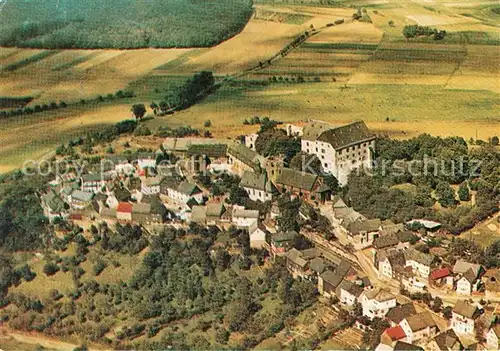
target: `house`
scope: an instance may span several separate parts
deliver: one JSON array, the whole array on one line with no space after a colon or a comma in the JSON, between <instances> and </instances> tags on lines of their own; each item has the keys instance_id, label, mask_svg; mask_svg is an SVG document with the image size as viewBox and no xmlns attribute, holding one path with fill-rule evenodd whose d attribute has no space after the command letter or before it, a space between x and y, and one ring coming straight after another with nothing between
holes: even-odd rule
<instances>
[{"instance_id":1,"label":"house","mask_svg":"<svg viewBox=\"0 0 500 351\"><path fill-rule=\"evenodd\" d=\"M376 260L378 260L378 272L381 277L389 278L390 279L394 278L399 279L403 270L406 265L406 262L403 250L377 250Z\"/></svg>"},{"instance_id":2,"label":"house","mask_svg":"<svg viewBox=\"0 0 500 351\"><path fill-rule=\"evenodd\" d=\"M396 326L400 324L403 320L417 313L415 307L412 302L411 302L400 305L399 305L389 310L389 312L385 315L386 319L391 325L392 326Z\"/></svg>"},{"instance_id":3,"label":"house","mask_svg":"<svg viewBox=\"0 0 500 351\"><path fill-rule=\"evenodd\" d=\"M367 220L356 221L352 222L347 225L347 234L352 240L351 242L356 250L360 250L368 247L372 245L374 240L378 237L381 224L380 219L365 219Z\"/></svg>"},{"instance_id":4,"label":"house","mask_svg":"<svg viewBox=\"0 0 500 351\"><path fill-rule=\"evenodd\" d=\"M460 340L456 334L453 329L449 329L435 336L426 346L426 350L433 351L459 351L464 349L464 348Z\"/></svg>"},{"instance_id":5,"label":"house","mask_svg":"<svg viewBox=\"0 0 500 351\"><path fill-rule=\"evenodd\" d=\"M91 205L94 194L90 192L87 192L79 190L74 190L69 197L72 208L77 209L83 209L90 206Z\"/></svg>"},{"instance_id":6,"label":"house","mask_svg":"<svg viewBox=\"0 0 500 351\"><path fill-rule=\"evenodd\" d=\"M390 309L396 307L396 297L388 291L381 289L375 289L369 290L363 292L359 299L362 306L363 311L363 315L371 319L376 317L383 318L388 313Z\"/></svg>"},{"instance_id":7,"label":"house","mask_svg":"<svg viewBox=\"0 0 500 351\"><path fill-rule=\"evenodd\" d=\"M232 169L232 171L240 176L242 176L245 171L260 171L261 167L264 163L264 157L260 156L257 152L240 143L233 143L228 146L227 152L228 158L228 162Z\"/></svg>"},{"instance_id":8,"label":"house","mask_svg":"<svg viewBox=\"0 0 500 351\"><path fill-rule=\"evenodd\" d=\"M421 347L408 343L401 341L397 341L394 346L394 351L423 351L425 350Z\"/></svg>"},{"instance_id":9,"label":"house","mask_svg":"<svg viewBox=\"0 0 500 351\"><path fill-rule=\"evenodd\" d=\"M160 192L168 197L173 200L183 204L187 204L190 202L195 202L199 204L203 202L203 192L195 183L181 182L174 178L164 178L160 184Z\"/></svg>"},{"instance_id":10,"label":"house","mask_svg":"<svg viewBox=\"0 0 500 351\"><path fill-rule=\"evenodd\" d=\"M411 266L414 273L422 277L427 279L429 277L431 270L431 266L435 259L433 255L426 254L412 248L409 248L404 251L406 263L407 266Z\"/></svg>"},{"instance_id":11,"label":"house","mask_svg":"<svg viewBox=\"0 0 500 351\"><path fill-rule=\"evenodd\" d=\"M148 203L141 203L137 204L133 204L132 207L131 218L133 222L147 225L152 224L159 224L164 222L164 213L160 210L153 210L155 207Z\"/></svg>"},{"instance_id":12,"label":"house","mask_svg":"<svg viewBox=\"0 0 500 351\"><path fill-rule=\"evenodd\" d=\"M116 209L116 216L117 220L122 221L132 221L132 209L133 205L130 203L121 202L123 203L119 203Z\"/></svg>"},{"instance_id":13,"label":"house","mask_svg":"<svg viewBox=\"0 0 500 351\"><path fill-rule=\"evenodd\" d=\"M255 143L259 135L256 133L251 133L253 134L246 135L245 138L245 146L254 151L256 151Z\"/></svg>"},{"instance_id":14,"label":"house","mask_svg":"<svg viewBox=\"0 0 500 351\"><path fill-rule=\"evenodd\" d=\"M92 206L95 212L96 212L100 214L105 206L107 198L107 195L106 195L102 193L97 193L93 198L92 202Z\"/></svg>"},{"instance_id":15,"label":"house","mask_svg":"<svg viewBox=\"0 0 500 351\"><path fill-rule=\"evenodd\" d=\"M273 196L277 194L277 190L271 181L267 178L267 172L260 172L258 173L249 171L245 171L241 179L240 185L248 194L250 199L254 201L259 201L263 202L272 200Z\"/></svg>"},{"instance_id":16,"label":"house","mask_svg":"<svg viewBox=\"0 0 500 351\"><path fill-rule=\"evenodd\" d=\"M364 290L363 286L359 284L347 280L343 280L337 288L336 293L337 297L339 298L340 302L343 306L353 306L357 303L360 296Z\"/></svg>"},{"instance_id":17,"label":"house","mask_svg":"<svg viewBox=\"0 0 500 351\"><path fill-rule=\"evenodd\" d=\"M447 282L447 278L453 275L450 269L451 268L444 267L446 268L441 268L433 270L430 275L429 278L430 282L435 285L442 285L442 284Z\"/></svg>"},{"instance_id":18,"label":"house","mask_svg":"<svg viewBox=\"0 0 500 351\"><path fill-rule=\"evenodd\" d=\"M156 159L156 154L153 152L139 152L134 155L134 159L136 160L137 166L140 170L144 170L148 168L155 169L157 164Z\"/></svg>"},{"instance_id":19,"label":"house","mask_svg":"<svg viewBox=\"0 0 500 351\"><path fill-rule=\"evenodd\" d=\"M479 282L477 278L477 277L472 269L470 269L466 272L457 280L456 285L456 290L457 294L462 295L471 295L473 291L477 290L477 285L474 283Z\"/></svg>"},{"instance_id":20,"label":"house","mask_svg":"<svg viewBox=\"0 0 500 351\"><path fill-rule=\"evenodd\" d=\"M322 184L319 176L310 173L298 171L290 168L283 168L276 170L277 173L275 181L275 185L282 194L288 192L310 201L318 201L322 202L327 200L331 191L327 186Z\"/></svg>"},{"instance_id":21,"label":"house","mask_svg":"<svg viewBox=\"0 0 500 351\"><path fill-rule=\"evenodd\" d=\"M471 295L473 291L477 290L478 286L481 282L479 280L480 277L484 272L482 265L470 263L463 260L458 260L455 264L453 268L453 272L457 276L456 287L457 294L464 295Z\"/></svg>"},{"instance_id":22,"label":"house","mask_svg":"<svg viewBox=\"0 0 500 351\"><path fill-rule=\"evenodd\" d=\"M486 334L486 345L488 349L495 350L500 350L500 324L493 324L489 329Z\"/></svg>"},{"instance_id":23,"label":"house","mask_svg":"<svg viewBox=\"0 0 500 351\"><path fill-rule=\"evenodd\" d=\"M392 347L398 341L406 341L406 335L402 327L398 325L387 328L384 332L383 332L380 339L382 344L387 345Z\"/></svg>"},{"instance_id":24,"label":"house","mask_svg":"<svg viewBox=\"0 0 500 351\"><path fill-rule=\"evenodd\" d=\"M204 206L198 205L192 207L191 217L191 221L203 225L217 225L225 221L224 216L226 209L223 203L209 203Z\"/></svg>"},{"instance_id":25,"label":"house","mask_svg":"<svg viewBox=\"0 0 500 351\"><path fill-rule=\"evenodd\" d=\"M89 192L96 193L103 189L106 185L112 181L112 176L108 174L86 174L81 176L81 190L85 192Z\"/></svg>"},{"instance_id":26,"label":"house","mask_svg":"<svg viewBox=\"0 0 500 351\"><path fill-rule=\"evenodd\" d=\"M266 235L267 237L267 232L263 226L259 225L259 223L258 222L254 222L249 228L250 246L252 248L258 249L262 249L266 247L267 246Z\"/></svg>"},{"instance_id":27,"label":"house","mask_svg":"<svg viewBox=\"0 0 500 351\"><path fill-rule=\"evenodd\" d=\"M475 304L471 304L464 300L458 300L455 305L452 311L451 326L454 331L458 334L466 334L473 335L475 328L475 323L476 319L480 316L480 312Z\"/></svg>"},{"instance_id":28,"label":"house","mask_svg":"<svg viewBox=\"0 0 500 351\"><path fill-rule=\"evenodd\" d=\"M360 167L371 168L372 164L372 153L375 147L375 142L376 136L367 127L365 123L361 121L352 123L341 127L335 127L322 121L311 121L303 128L303 135L301 141L301 151L307 153L316 155L321 162L323 170L334 175L342 186L347 183L347 178L351 171Z\"/></svg>"},{"instance_id":29,"label":"house","mask_svg":"<svg viewBox=\"0 0 500 351\"><path fill-rule=\"evenodd\" d=\"M160 177L150 177L142 179L141 184L141 192L145 195L159 194L160 192L160 186L163 179Z\"/></svg>"},{"instance_id":30,"label":"house","mask_svg":"<svg viewBox=\"0 0 500 351\"><path fill-rule=\"evenodd\" d=\"M130 175L135 173L135 167L129 162L128 158L124 155L109 155L104 158L101 162L104 163L108 163L113 167L116 174L116 175L121 176Z\"/></svg>"},{"instance_id":31,"label":"house","mask_svg":"<svg viewBox=\"0 0 500 351\"><path fill-rule=\"evenodd\" d=\"M412 343L419 342L426 339L434 337L438 331L437 325L435 321L430 312L426 311L408 317L401 321L400 325L403 329L406 335L408 343Z\"/></svg>"},{"instance_id":32,"label":"house","mask_svg":"<svg viewBox=\"0 0 500 351\"><path fill-rule=\"evenodd\" d=\"M48 218L50 223L52 223L58 218L64 219L69 217L67 204L63 201L55 191L51 189L47 194L41 196L41 203L45 217Z\"/></svg>"},{"instance_id":33,"label":"house","mask_svg":"<svg viewBox=\"0 0 500 351\"><path fill-rule=\"evenodd\" d=\"M284 254L286 261L286 265L288 270L294 278L300 277L304 277L307 275L308 265L308 260L304 259L301 254L299 250L293 248Z\"/></svg>"},{"instance_id":34,"label":"house","mask_svg":"<svg viewBox=\"0 0 500 351\"><path fill-rule=\"evenodd\" d=\"M414 234L410 231L399 231L395 233L388 233L388 228L383 225L379 233L380 236L374 239L373 243L373 247L378 250L383 249L395 248L400 249L408 248L410 246L410 242L415 238Z\"/></svg>"},{"instance_id":35,"label":"house","mask_svg":"<svg viewBox=\"0 0 500 351\"><path fill-rule=\"evenodd\" d=\"M336 296L337 292L337 288L341 283L344 279L344 278L348 273L351 268L349 263L343 260L335 269L331 270L327 270L322 273L318 278L318 290L320 294L327 297L331 297Z\"/></svg>"},{"instance_id":36,"label":"house","mask_svg":"<svg viewBox=\"0 0 500 351\"><path fill-rule=\"evenodd\" d=\"M234 208L232 214L232 223L238 227L239 228L248 228L256 223L258 223L259 219L259 211L257 210L251 210Z\"/></svg>"},{"instance_id":37,"label":"house","mask_svg":"<svg viewBox=\"0 0 500 351\"><path fill-rule=\"evenodd\" d=\"M285 252L292 248L294 244L295 238L297 238L299 234L294 231L283 233L279 233L271 237L271 246L270 244L271 254L273 257L278 256L284 256Z\"/></svg>"}]
</instances>

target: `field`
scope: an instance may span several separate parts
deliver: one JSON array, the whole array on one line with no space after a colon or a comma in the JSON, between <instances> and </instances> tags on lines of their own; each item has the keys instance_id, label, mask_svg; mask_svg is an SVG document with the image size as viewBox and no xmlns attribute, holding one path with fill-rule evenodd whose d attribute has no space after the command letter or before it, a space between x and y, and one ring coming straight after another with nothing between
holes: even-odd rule
<instances>
[{"instance_id":1,"label":"field","mask_svg":"<svg viewBox=\"0 0 500 351\"><path fill-rule=\"evenodd\" d=\"M20 0L13 0L2 3L0 17L3 27L0 37L0 46L8 46L45 48L86 49L108 48L123 49L153 47L205 47L214 45L231 37L241 31L252 14L252 3L248 0L220 0L208 2L190 2L182 0L152 0L148 1L126 0L111 0L104 2L97 0L82 1L68 0L35 0L27 2Z\"/></svg>"},{"instance_id":2,"label":"field","mask_svg":"<svg viewBox=\"0 0 500 351\"><path fill-rule=\"evenodd\" d=\"M500 218L499 213L493 217L485 221L481 224L468 231L461 234L462 238L474 241L484 247L487 247L497 240L500 240L500 223L497 218Z\"/></svg>"},{"instance_id":3,"label":"field","mask_svg":"<svg viewBox=\"0 0 500 351\"><path fill-rule=\"evenodd\" d=\"M149 121L151 129L166 124L173 126L186 125L202 128L204 121L211 119L213 136L222 137L234 136L256 130L250 126L242 126L242 121L255 115L267 116L284 121L305 121L310 118L323 119L339 124L362 118L377 132L403 138L423 133L446 136L453 135L484 140L499 134L500 74L499 15L492 11L496 5L494 1L469 2L423 1L406 2L361 0L322 7L312 0L301 5L270 1L255 5L255 15L240 34L212 48L117 50L49 50L0 48L0 101L5 108L17 104L35 105L55 101L74 102L127 89L136 92L136 98L108 102L97 105L71 105L66 109L5 119L0 126L0 172L5 172L20 166L25 159L42 157L63 141L106 124L130 117L130 104L140 102L148 105L153 101L159 102L171 87L180 84L194 73L203 70L212 70L220 79L233 76L234 83L225 85L213 95L186 111ZM401 32L405 24L424 23L449 32L443 41L423 38L406 42ZM258 64L271 58L302 32L316 30L304 44L259 69ZM357 6L365 7L373 23L352 22L351 16ZM324 27L340 18L346 19L344 24ZM300 76L305 82L297 83Z\"/></svg>"}]
</instances>

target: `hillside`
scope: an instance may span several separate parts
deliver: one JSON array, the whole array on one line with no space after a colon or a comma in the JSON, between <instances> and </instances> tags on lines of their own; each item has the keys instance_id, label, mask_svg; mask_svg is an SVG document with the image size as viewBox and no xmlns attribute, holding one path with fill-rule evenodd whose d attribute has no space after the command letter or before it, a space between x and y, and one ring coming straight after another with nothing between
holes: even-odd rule
<instances>
[{"instance_id":1,"label":"hillside","mask_svg":"<svg viewBox=\"0 0 500 351\"><path fill-rule=\"evenodd\" d=\"M241 31L252 14L252 0L223 0L201 1L169 0L109 0L105 1L95 0L82 1L70 0L13 0L3 3L0 15L3 30L0 34L0 46L12 46L36 48L81 48L85 49L108 48L120 49L153 47L158 48L183 47L206 47L215 45L231 37Z\"/></svg>"}]
</instances>

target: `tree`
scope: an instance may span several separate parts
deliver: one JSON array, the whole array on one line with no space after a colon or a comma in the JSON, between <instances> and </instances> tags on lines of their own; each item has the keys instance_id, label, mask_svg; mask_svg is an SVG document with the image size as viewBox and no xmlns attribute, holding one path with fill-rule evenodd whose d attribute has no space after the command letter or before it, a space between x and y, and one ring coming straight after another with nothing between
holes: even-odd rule
<instances>
[{"instance_id":1,"label":"tree","mask_svg":"<svg viewBox=\"0 0 500 351\"><path fill-rule=\"evenodd\" d=\"M225 328L221 328L217 329L215 338L216 342L220 343L221 344L225 344L228 342L230 334Z\"/></svg>"},{"instance_id":2,"label":"tree","mask_svg":"<svg viewBox=\"0 0 500 351\"><path fill-rule=\"evenodd\" d=\"M204 122L204 127L208 128L212 126L212 124L210 120L208 120Z\"/></svg>"},{"instance_id":3,"label":"tree","mask_svg":"<svg viewBox=\"0 0 500 351\"><path fill-rule=\"evenodd\" d=\"M493 136L491 139L491 144L495 146L498 146L499 144L499 137L497 136Z\"/></svg>"},{"instance_id":4,"label":"tree","mask_svg":"<svg viewBox=\"0 0 500 351\"><path fill-rule=\"evenodd\" d=\"M152 102L150 105L150 107L153 111L154 114L157 115L159 107L157 103L156 102Z\"/></svg>"},{"instance_id":5,"label":"tree","mask_svg":"<svg viewBox=\"0 0 500 351\"><path fill-rule=\"evenodd\" d=\"M455 205L457 201L455 198L455 192L446 181L440 181L437 186L436 189L436 194L438 198L439 203L444 207L450 207Z\"/></svg>"},{"instance_id":6,"label":"tree","mask_svg":"<svg viewBox=\"0 0 500 351\"><path fill-rule=\"evenodd\" d=\"M449 321L452 317L452 312L453 308L450 306L448 306L444 308L442 313L443 313L444 318L448 319Z\"/></svg>"},{"instance_id":7,"label":"tree","mask_svg":"<svg viewBox=\"0 0 500 351\"><path fill-rule=\"evenodd\" d=\"M469 201L470 199L470 195L468 186L467 182L462 182L464 183L461 183L458 190L458 194L460 201Z\"/></svg>"},{"instance_id":8,"label":"tree","mask_svg":"<svg viewBox=\"0 0 500 351\"><path fill-rule=\"evenodd\" d=\"M142 119L145 115L147 111L146 112L146 108L144 104L134 104L131 109L131 111L134 115L136 119Z\"/></svg>"}]
</instances>

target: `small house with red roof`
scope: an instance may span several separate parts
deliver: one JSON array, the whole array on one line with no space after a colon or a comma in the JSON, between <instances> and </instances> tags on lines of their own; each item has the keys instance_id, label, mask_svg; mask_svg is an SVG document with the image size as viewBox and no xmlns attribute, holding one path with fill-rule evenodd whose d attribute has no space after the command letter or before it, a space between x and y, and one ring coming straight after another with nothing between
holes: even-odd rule
<instances>
[{"instance_id":1,"label":"small house with red roof","mask_svg":"<svg viewBox=\"0 0 500 351\"><path fill-rule=\"evenodd\" d=\"M433 270L430 275L429 279L432 285L441 286L445 285L451 288L453 288L454 284L453 273L450 268L446 267L445 268L441 268Z\"/></svg>"},{"instance_id":2,"label":"small house with red roof","mask_svg":"<svg viewBox=\"0 0 500 351\"><path fill-rule=\"evenodd\" d=\"M385 330L381 336L381 343L392 346L398 341L406 341L406 335L402 327L398 325L396 326L390 327Z\"/></svg>"},{"instance_id":3,"label":"small house with red roof","mask_svg":"<svg viewBox=\"0 0 500 351\"><path fill-rule=\"evenodd\" d=\"M131 203L120 202L117 207L116 210L116 217L118 220L125 221L132 221L132 211L133 207Z\"/></svg>"}]
</instances>

